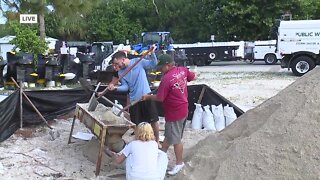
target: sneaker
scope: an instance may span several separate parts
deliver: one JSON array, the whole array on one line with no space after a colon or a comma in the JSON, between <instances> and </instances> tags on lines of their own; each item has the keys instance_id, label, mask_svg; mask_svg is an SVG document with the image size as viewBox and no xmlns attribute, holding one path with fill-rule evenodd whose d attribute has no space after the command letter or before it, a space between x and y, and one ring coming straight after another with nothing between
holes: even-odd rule
<instances>
[{"instance_id":1,"label":"sneaker","mask_svg":"<svg viewBox=\"0 0 320 180\"><path fill-rule=\"evenodd\" d=\"M169 171L168 172L169 175L175 175L179 172L181 171L184 166L184 163L183 163L179 165L175 165L173 169Z\"/></svg>"}]
</instances>

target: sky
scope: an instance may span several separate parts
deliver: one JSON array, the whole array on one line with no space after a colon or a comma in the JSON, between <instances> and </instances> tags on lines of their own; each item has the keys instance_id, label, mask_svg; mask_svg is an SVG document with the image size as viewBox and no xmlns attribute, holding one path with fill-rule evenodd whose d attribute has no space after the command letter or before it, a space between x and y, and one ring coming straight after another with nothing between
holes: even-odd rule
<instances>
[{"instance_id":1,"label":"sky","mask_svg":"<svg viewBox=\"0 0 320 180\"><path fill-rule=\"evenodd\" d=\"M0 24L4 24L6 21L6 17L5 19L0 11ZM4 9L6 7L3 6L3 2L0 0L0 4L1 2L0 7L1 5Z\"/></svg>"},{"instance_id":2,"label":"sky","mask_svg":"<svg viewBox=\"0 0 320 180\"><path fill-rule=\"evenodd\" d=\"M0 24L4 24L6 20L2 15L1 13L0 15Z\"/></svg>"}]
</instances>

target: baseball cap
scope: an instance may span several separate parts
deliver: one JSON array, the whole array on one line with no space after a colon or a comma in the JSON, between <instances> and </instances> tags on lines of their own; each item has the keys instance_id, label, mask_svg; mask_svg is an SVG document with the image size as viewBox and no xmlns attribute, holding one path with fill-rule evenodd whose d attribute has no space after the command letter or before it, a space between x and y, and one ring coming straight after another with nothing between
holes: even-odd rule
<instances>
[{"instance_id":1,"label":"baseball cap","mask_svg":"<svg viewBox=\"0 0 320 180\"><path fill-rule=\"evenodd\" d=\"M157 68L160 68L165 65L170 64L174 62L171 56L167 54L163 54L158 57L158 61Z\"/></svg>"}]
</instances>

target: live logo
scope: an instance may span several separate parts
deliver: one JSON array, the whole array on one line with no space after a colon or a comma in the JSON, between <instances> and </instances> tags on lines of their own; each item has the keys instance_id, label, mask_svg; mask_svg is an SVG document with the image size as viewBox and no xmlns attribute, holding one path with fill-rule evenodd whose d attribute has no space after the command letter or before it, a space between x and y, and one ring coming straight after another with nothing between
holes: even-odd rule
<instances>
[{"instance_id":1,"label":"live logo","mask_svg":"<svg viewBox=\"0 0 320 180\"><path fill-rule=\"evenodd\" d=\"M20 23L37 23L37 14L20 14Z\"/></svg>"}]
</instances>

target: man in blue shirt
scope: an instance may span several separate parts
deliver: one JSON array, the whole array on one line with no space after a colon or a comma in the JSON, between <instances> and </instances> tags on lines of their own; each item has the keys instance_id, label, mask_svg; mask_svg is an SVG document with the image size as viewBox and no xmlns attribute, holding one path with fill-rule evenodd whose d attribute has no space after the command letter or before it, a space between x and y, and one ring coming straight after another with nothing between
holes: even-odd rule
<instances>
[{"instance_id":1,"label":"man in blue shirt","mask_svg":"<svg viewBox=\"0 0 320 180\"><path fill-rule=\"evenodd\" d=\"M114 84L109 84L107 88L103 91L98 94L100 96L104 94L107 90L112 91L120 91L124 92L129 91L130 102L139 101L145 95L151 92L149 84L147 77L147 70L156 68L157 63L157 59L153 49L149 59L142 59L136 66L132 68L130 72L125 75L120 81L121 85L117 86ZM159 120L155 102L151 101L142 101L137 104L129 108L130 117L131 121L137 125L141 122L147 122L151 124L156 138L156 141L159 142L159 127L158 120ZM139 58L128 59L125 52L119 51L113 55L112 60L113 66L120 70L117 72L120 78L135 62L139 61Z\"/></svg>"}]
</instances>

